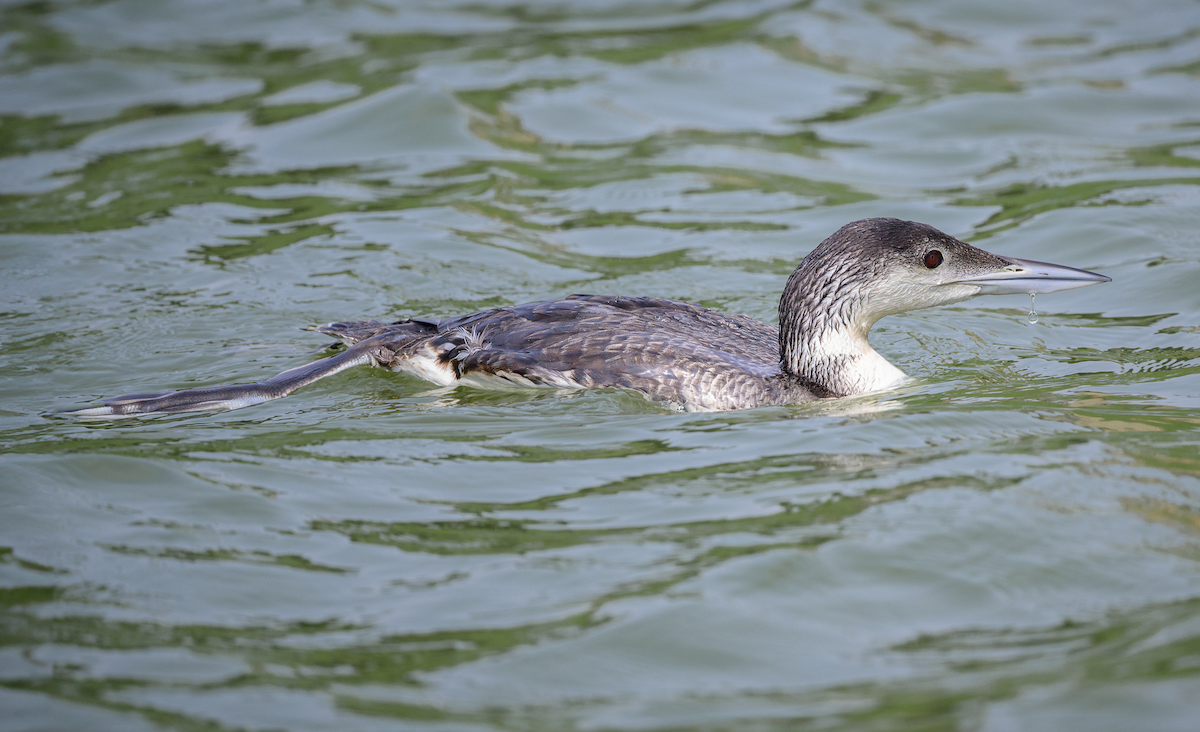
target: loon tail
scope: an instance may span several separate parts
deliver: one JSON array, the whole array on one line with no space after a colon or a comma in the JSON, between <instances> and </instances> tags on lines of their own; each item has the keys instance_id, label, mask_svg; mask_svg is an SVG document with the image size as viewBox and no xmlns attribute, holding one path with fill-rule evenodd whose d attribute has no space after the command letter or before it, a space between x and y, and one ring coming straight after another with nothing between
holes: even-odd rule
<instances>
[{"instance_id":1,"label":"loon tail","mask_svg":"<svg viewBox=\"0 0 1200 732\"><path fill-rule=\"evenodd\" d=\"M105 400L104 406L60 411L57 415L86 418L117 417L189 412L229 410L250 406L286 396L297 389L323 378L353 367L375 363L372 352L374 344L360 343L336 355L288 370L266 380L254 383L207 387L178 391L127 395Z\"/></svg>"}]
</instances>

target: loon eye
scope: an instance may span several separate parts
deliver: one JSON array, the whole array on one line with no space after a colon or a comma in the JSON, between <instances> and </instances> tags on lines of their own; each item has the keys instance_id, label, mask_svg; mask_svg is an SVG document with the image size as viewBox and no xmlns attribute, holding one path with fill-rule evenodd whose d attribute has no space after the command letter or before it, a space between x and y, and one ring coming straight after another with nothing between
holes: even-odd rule
<instances>
[{"instance_id":1,"label":"loon eye","mask_svg":"<svg viewBox=\"0 0 1200 732\"><path fill-rule=\"evenodd\" d=\"M932 250L924 255L924 263L927 268L933 269L939 266L943 261L943 256L941 252L937 250Z\"/></svg>"}]
</instances>

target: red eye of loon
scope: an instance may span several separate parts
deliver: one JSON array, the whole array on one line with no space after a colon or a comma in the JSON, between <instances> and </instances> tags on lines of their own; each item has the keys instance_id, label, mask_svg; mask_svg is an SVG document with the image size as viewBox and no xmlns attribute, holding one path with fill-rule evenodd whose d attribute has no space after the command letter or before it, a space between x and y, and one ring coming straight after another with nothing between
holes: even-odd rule
<instances>
[{"instance_id":1,"label":"red eye of loon","mask_svg":"<svg viewBox=\"0 0 1200 732\"><path fill-rule=\"evenodd\" d=\"M938 267L943 261L943 256L939 250L930 250L924 257L924 263L926 267L932 269Z\"/></svg>"}]
</instances>

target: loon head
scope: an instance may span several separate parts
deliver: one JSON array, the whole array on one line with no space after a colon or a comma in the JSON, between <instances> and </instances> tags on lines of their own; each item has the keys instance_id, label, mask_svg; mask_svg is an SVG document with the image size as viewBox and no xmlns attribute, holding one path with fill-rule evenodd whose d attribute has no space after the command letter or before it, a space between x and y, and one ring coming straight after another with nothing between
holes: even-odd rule
<instances>
[{"instance_id":1,"label":"loon head","mask_svg":"<svg viewBox=\"0 0 1200 732\"><path fill-rule=\"evenodd\" d=\"M1106 276L1069 267L995 255L950 236L926 224L890 218L874 218L848 223L815 248L790 276L779 305L781 368L842 396L895 387L906 376L870 347L866 337L874 323L888 315L962 301L981 294L1046 293L1110 281Z\"/></svg>"}]
</instances>

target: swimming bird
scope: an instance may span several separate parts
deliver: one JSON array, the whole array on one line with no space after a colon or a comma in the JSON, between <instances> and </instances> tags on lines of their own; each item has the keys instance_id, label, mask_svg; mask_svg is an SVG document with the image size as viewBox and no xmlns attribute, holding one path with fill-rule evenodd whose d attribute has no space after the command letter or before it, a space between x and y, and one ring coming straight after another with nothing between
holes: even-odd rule
<instances>
[{"instance_id":1,"label":"swimming bird","mask_svg":"<svg viewBox=\"0 0 1200 732\"><path fill-rule=\"evenodd\" d=\"M727 314L693 304L660 298L588 295L502 307L458 317L334 323L309 329L336 337L348 349L257 383L118 397L101 406L64 412L78 417L110 417L242 408L285 396L296 389L349 368L368 365L413 373L441 386L461 384L577 388L615 387L637 391L650 399L690 411L732 410L864 394L896 387L907 377L870 346L867 336L874 323L888 315L962 301L983 294L1045 293L1111 281L1110 277L1070 267L991 254L925 224L891 218L870 218L846 224L811 251L789 277L780 300L778 328L743 315Z\"/></svg>"}]
</instances>

